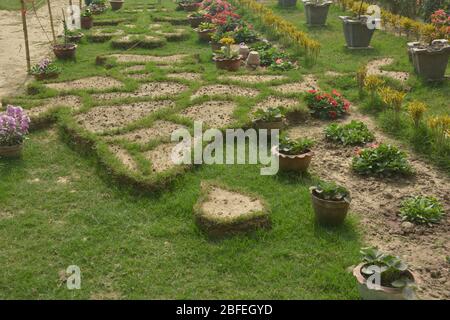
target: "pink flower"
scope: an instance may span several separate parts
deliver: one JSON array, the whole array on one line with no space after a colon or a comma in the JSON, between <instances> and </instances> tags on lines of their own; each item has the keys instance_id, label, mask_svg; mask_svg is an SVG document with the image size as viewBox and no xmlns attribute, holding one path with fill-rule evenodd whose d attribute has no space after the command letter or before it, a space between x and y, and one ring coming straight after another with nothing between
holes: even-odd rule
<instances>
[{"instance_id":1,"label":"pink flower","mask_svg":"<svg viewBox=\"0 0 450 320\"><path fill-rule=\"evenodd\" d=\"M279 58L274 62L277 64L282 64L283 63L283 59Z\"/></svg>"}]
</instances>

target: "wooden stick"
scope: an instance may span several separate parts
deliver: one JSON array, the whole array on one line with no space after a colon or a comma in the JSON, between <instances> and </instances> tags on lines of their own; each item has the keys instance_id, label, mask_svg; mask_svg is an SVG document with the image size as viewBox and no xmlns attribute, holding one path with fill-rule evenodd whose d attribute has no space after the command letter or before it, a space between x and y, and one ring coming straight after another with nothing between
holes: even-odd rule
<instances>
[{"instance_id":1,"label":"wooden stick","mask_svg":"<svg viewBox=\"0 0 450 320\"><path fill-rule=\"evenodd\" d=\"M47 0L49 14L50 20L51 29L53 37L53 42L56 43L56 36L54 26L52 11L51 6L50 0Z\"/></svg>"},{"instance_id":2,"label":"wooden stick","mask_svg":"<svg viewBox=\"0 0 450 320\"><path fill-rule=\"evenodd\" d=\"M23 28L25 43L26 56L27 66L27 71L30 72L31 68L30 54L29 47L29 43L27 26L26 15L26 8L24 0L20 0L21 2L21 14L22 18Z\"/></svg>"}]
</instances>

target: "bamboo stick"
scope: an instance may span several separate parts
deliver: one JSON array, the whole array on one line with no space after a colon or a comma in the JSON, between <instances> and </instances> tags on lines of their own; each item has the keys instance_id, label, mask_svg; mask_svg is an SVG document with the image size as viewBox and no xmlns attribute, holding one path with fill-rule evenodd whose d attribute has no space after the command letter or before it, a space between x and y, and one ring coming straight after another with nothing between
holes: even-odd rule
<instances>
[{"instance_id":1,"label":"bamboo stick","mask_svg":"<svg viewBox=\"0 0 450 320\"><path fill-rule=\"evenodd\" d=\"M29 47L29 43L27 26L26 15L26 9L25 2L24 0L20 0L21 2L21 14L22 18L23 28L25 43L26 56L27 66L27 71L30 72L31 68L30 54Z\"/></svg>"},{"instance_id":2,"label":"bamboo stick","mask_svg":"<svg viewBox=\"0 0 450 320\"><path fill-rule=\"evenodd\" d=\"M53 38L53 42L56 43L56 36L54 26L52 11L51 6L50 0L47 0L49 14L50 20L51 29Z\"/></svg>"}]
</instances>

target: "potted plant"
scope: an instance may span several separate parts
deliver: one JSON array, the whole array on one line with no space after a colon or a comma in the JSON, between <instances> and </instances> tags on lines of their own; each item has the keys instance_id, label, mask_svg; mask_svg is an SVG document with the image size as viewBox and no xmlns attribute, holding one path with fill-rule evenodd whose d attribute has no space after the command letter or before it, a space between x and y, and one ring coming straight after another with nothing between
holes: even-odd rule
<instances>
[{"instance_id":1,"label":"potted plant","mask_svg":"<svg viewBox=\"0 0 450 320\"><path fill-rule=\"evenodd\" d=\"M336 226L343 223L347 215L350 205L351 200L349 192L345 187L340 186L333 182L319 182L316 186L312 186L310 189L312 204L315 214L316 219L320 224Z\"/></svg>"},{"instance_id":2,"label":"potted plant","mask_svg":"<svg viewBox=\"0 0 450 320\"><path fill-rule=\"evenodd\" d=\"M285 110L282 108L275 108L271 107L266 110L259 109L254 113L254 117L253 124L256 129L266 129L269 136L271 134L271 130L275 129L282 130L285 124L284 122L285 116L284 117Z\"/></svg>"},{"instance_id":3,"label":"potted plant","mask_svg":"<svg viewBox=\"0 0 450 320\"><path fill-rule=\"evenodd\" d=\"M50 59L46 58L45 58L31 68L30 73L30 74L34 76L36 80L38 80L53 79L58 77L61 71L59 67L54 64Z\"/></svg>"},{"instance_id":4,"label":"potted plant","mask_svg":"<svg viewBox=\"0 0 450 320\"><path fill-rule=\"evenodd\" d=\"M23 143L28 132L30 121L29 117L24 113L22 108L17 106L7 105L6 112L0 113L0 157L20 157L23 147Z\"/></svg>"},{"instance_id":5,"label":"potted plant","mask_svg":"<svg viewBox=\"0 0 450 320\"><path fill-rule=\"evenodd\" d=\"M303 0L303 1L307 23L307 25L312 26L324 26L326 22L329 8L332 3L331 1L319 0Z\"/></svg>"},{"instance_id":6,"label":"potted plant","mask_svg":"<svg viewBox=\"0 0 450 320\"><path fill-rule=\"evenodd\" d=\"M208 22L203 22L199 24L198 28L197 28L194 30L198 33L200 41L210 42L212 34L216 31L216 25Z\"/></svg>"},{"instance_id":7,"label":"potted plant","mask_svg":"<svg viewBox=\"0 0 450 320\"><path fill-rule=\"evenodd\" d=\"M82 39L84 35L83 33L76 30L67 30L67 39L69 43L78 43Z\"/></svg>"},{"instance_id":8,"label":"potted plant","mask_svg":"<svg viewBox=\"0 0 450 320\"><path fill-rule=\"evenodd\" d=\"M297 0L278 0L278 5L282 8L287 8L296 7L297 3Z\"/></svg>"},{"instance_id":9,"label":"potted plant","mask_svg":"<svg viewBox=\"0 0 450 320\"><path fill-rule=\"evenodd\" d=\"M124 3L124 0L109 0L111 7L112 10L115 11L120 10L122 7Z\"/></svg>"},{"instance_id":10,"label":"potted plant","mask_svg":"<svg viewBox=\"0 0 450 320\"><path fill-rule=\"evenodd\" d=\"M325 93L315 90L309 90L305 96L305 100L312 116L317 118L324 119L329 119L333 120L346 115L349 114L350 102L344 98L343 98L342 94L335 90L333 90L331 94Z\"/></svg>"},{"instance_id":11,"label":"potted plant","mask_svg":"<svg viewBox=\"0 0 450 320\"><path fill-rule=\"evenodd\" d=\"M362 14L363 6L365 1L361 1L361 4L358 12L355 16L351 17L347 16L340 16L340 18L343 22L343 29L348 49L365 49L370 48L369 45L375 30L374 26L369 27L368 22L368 16Z\"/></svg>"},{"instance_id":12,"label":"potted plant","mask_svg":"<svg viewBox=\"0 0 450 320\"><path fill-rule=\"evenodd\" d=\"M200 5L201 4L193 0L179 0L178 2L178 6L183 9L183 10L189 12L196 11L199 9Z\"/></svg>"},{"instance_id":13,"label":"potted plant","mask_svg":"<svg viewBox=\"0 0 450 320\"><path fill-rule=\"evenodd\" d=\"M422 37L425 43L415 42L408 44L408 50L410 58L413 63L415 72L420 76L429 81L442 81L444 78L450 55L450 46L448 40L450 33L450 16L442 10L438 10L431 16L432 24L424 27L422 31Z\"/></svg>"},{"instance_id":14,"label":"potted plant","mask_svg":"<svg viewBox=\"0 0 450 320\"><path fill-rule=\"evenodd\" d=\"M307 138L293 140L285 136L281 136L279 146L274 146L272 149L272 154L278 157L280 169L286 171L290 171L305 172L308 168L314 153L310 150L314 143L313 141Z\"/></svg>"},{"instance_id":15,"label":"potted plant","mask_svg":"<svg viewBox=\"0 0 450 320\"><path fill-rule=\"evenodd\" d=\"M93 19L91 10L88 8L86 8L81 15L80 20L81 28L84 29L91 29L93 26Z\"/></svg>"},{"instance_id":16,"label":"potted plant","mask_svg":"<svg viewBox=\"0 0 450 320\"><path fill-rule=\"evenodd\" d=\"M236 71L240 68L241 64L241 60L242 56L239 54L238 50L235 50L231 47L234 43L234 39L227 37L220 39L219 43L224 46L222 46L220 51L214 53L213 61L215 61L217 68L230 71Z\"/></svg>"},{"instance_id":17,"label":"potted plant","mask_svg":"<svg viewBox=\"0 0 450 320\"><path fill-rule=\"evenodd\" d=\"M211 35L210 45L213 52L218 51L222 48L222 44L220 42L221 39L224 38L232 38L235 42L233 32L222 32L219 30L216 31L216 32Z\"/></svg>"},{"instance_id":18,"label":"potted plant","mask_svg":"<svg viewBox=\"0 0 450 320\"><path fill-rule=\"evenodd\" d=\"M75 57L76 50L77 46L76 44L70 43L68 42L69 38L69 31L65 20L63 20L64 34L63 33L64 42L61 44L54 44L53 47L53 51L55 55L58 59L71 59Z\"/></svg>"},{"instance_id":19,"label":"potted plant","mask_svg":"<svg viewBox=\"0 0 450 320\"><path fill-rule=\"evenodd\" d=\"M192 28L197 28L202 22L206 22L207 20L205 16L206 12L203 10L199 10L201 11L194 12L188 15L188 19Z\"/></svg>"},{"instance_id":20,"label":"potted plant","mask_svg":"<svg viewBox=\"0 0 450 320\"><path fill-rule=\"evenodd\" d=\"M106 11L106 0L92 0L90 6L89 6L92 13L95 14L100 14Z\"/></svg>"},{"instance_id":21,"label":"potted plant","mask_svg":"<svg viewBox=\"0 0 450 320\"><path fill-rule=\"evenodd\" d=\"M361 298L365 300L408 300L415 299L415 276L411 270L409 270L408 265L398 257L381 252L376 248L371 247L361 249L362 262L353 269L353 274L357 281Z\"/></svg>"}]
</instances>

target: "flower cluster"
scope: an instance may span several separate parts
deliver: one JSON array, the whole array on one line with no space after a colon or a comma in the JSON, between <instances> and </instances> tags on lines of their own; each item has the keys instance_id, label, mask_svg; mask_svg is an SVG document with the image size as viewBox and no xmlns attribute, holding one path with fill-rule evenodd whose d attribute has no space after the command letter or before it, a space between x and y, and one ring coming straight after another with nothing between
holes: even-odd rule
<instances>
[{"instance_id":1,"label":"flower cluster","mask_svg":"<svg viewBox=\"0 0 450 320\"><path fill-rule=\"evenodd\" d=\"M297 62L293 62L285 59L279 58L278 57L269 67L270 69L278 71L285 71L298 68L298 66Z\"/></svg>"},{"instance_id":2,"label":"flower cluster","mask_svg":"<svg viewBox=\"0 0 450 320\"><path fill-rule=\"evenodd\" d=\"M230 3L226 1L222 0L205 0L201 3L200 8L205 11L206 11L206 16L211 19L221 12L227 12L231 13L233 9Z\"/></svg>"},{"instance_id":3,"label":"flower cluster","mask_svg":"<svg viewBox=\"0 0 450 320\"><path fill-rule=\"evenodd\" d=\"M8 105L6 112L0 113L0 146L13 146L21 144L24 140L27 133L28 133L30 121L29 117L24 113L22 108L17 106Z\"/></svg>"},{"instance_id":4,"label":"flower cluster","mask_svg":"<svg viewBox=\"0 0 450 320\"><path fill-rule=\"evenodd\" d=\"M312 115L315 117L323 119L335 119L343 116L349 113L350 106L350 102L344 98L342 96L337 90L333 90L331 94L326 93L322 93L316 90L309 90L306 95L305 99Z\"/></svg>"},{"instance_id":5,"label":"flower cluster","mask_svg":"<svg viewBox=\"0 0 450 320\"><path fill-rule=\"evenodd\" d=\"M51 74L55 73L59 73L60 71L59 67L54 64L50 59L46 58L42 60L37 64L32 67L30 72L32 75Z\"/></svg>"},{"instance_id":6,"label":"flower cluster","mask_svg":"<svg viewBox=\"0 0 450 320\"><path fill-rule=\"evenodd\" d=\"M431 15L431 20L432 24L435 28L436 29L434 37L437 38L449 39L450 37L450 15L445 12L445 11L441 9L442 10L438 10Z\"/></svg>"}]
</instances>

